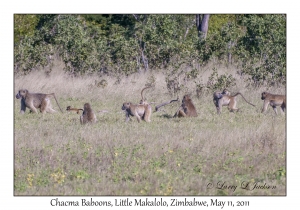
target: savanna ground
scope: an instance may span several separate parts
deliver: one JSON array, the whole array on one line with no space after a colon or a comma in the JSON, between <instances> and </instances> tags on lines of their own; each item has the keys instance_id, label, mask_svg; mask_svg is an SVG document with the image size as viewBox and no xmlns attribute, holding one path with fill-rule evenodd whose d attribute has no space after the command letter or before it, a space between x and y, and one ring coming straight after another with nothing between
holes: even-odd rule
<instances>
[{"instance_id":1,"label":"savanna ground","mask_svg":"<svg viewBox=\"0 0 300 210\"><path fill-rule=\"evenodd\" d=\"M269 108L266 114L261 114L262 101L259 96L266 88L251 89L237 76L237 85L231 88L232 92L241 91L248 100L258 106L252 107L238 97L238 106L242 110L237 113L230 113L225 107L221 115L217 115L212 100L212 93L196 97L195 84L191 83L186 86L196 106L198 117L185 119L171 118L180 104L176 103L165 106L161 112L153 112L150 123L143 122L139 123L134 119L127 123L124 122L125 116L121 109L122 103L128 101L138 103L140 99L140 92L147 82L150 74L135 75L122 80L119 85L114 78L105 78L109 85L105 88L93 86L95 79L102 80L95 76L71 77L63 73L62 66L57 65L48 77L42 72L37 72L21 77L15 77L15 95L20 88L25 88L32 92L55 93L64 113L46 114L29 114L28 108L24 115L19 115L20 101L14 98L14 195L21 195L286 195L286 114L275 116L274 111ZM155 88L144 91L148 101L160 103L177 98L169 95L166 86L165 80L162 74L154 74L156 81ZM82 108L85 102L89 102L97 115L98 123L93 125L80 125L78 114L65 112L67 106ZM284 94L286 89L270 88L269 92ZM211 74L209 70L202 75L204 80ZM54 99L51 107L59 111ZM237 69L227 69L223 71L235 73ZM253 189L256 184L263 187ZM98 112L105 109L108 113ZM229 186L238 186L234 190ZM184 96L182 91L179 96Z\"/></svg>"}]
</instances>

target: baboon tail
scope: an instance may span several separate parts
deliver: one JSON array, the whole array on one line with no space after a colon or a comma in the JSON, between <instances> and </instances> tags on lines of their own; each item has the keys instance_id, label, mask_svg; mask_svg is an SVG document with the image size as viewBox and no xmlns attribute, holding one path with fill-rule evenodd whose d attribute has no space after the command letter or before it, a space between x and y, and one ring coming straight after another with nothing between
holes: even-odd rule
<instances>
[{"instance_id":1,"label":"baboon tail","mask_svg":"<svg viewBox=\"0 0 300 210\"><path fill-rule=\"evenodd\" d=\"M256 105L253 104L247 101L243 95L239 92L235 95L241 95L244 100L249 104L255 107Z\"/></svg>"},{"instance_id":2,"label":"baboon tail","mask_svg":"<svg viewBox=\"0 0 300 210\"><path fill-rule=\"evenodd\" d=\"M144 88L143 88L141 92L142 101L143 99L144 101L144 97L143 94L144 90L145 90L152 87L153 86L148 86Z\"/></svg>"},{"instance_id":3,"label":"baboon tail","mask_svg":"<svg viewBox=\"0 0 300 210\"><path fill-rule=\"evenodd\" d=\"M51 94L53 95L56 102L61 112L63 113L63 112L60 106L59 105L59 104L54 93Z\"/></svg>"}]
</instances>

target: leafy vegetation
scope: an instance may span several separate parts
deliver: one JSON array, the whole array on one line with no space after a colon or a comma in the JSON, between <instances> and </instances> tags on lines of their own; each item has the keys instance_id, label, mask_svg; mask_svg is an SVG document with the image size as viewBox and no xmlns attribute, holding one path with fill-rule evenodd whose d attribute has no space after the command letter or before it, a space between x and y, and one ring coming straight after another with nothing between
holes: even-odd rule
<instances>
[{"instance_id":1,"label":"leafy vegetation","mask_svg":"<svg viewBox=\"0 0 300 210\"><path fill-rule=\"evenodd\" d=\"M55 57L63 60L66 71L74 75L96 72L102 74L115 76L120 78L126 75L150 70L154 72L161 71L168 75L178 75L183 74L177 70L184 68L184 73L195 72L201 73L209 61L234 65L241 69L239 73L245 77L245 81L256 86L265 85L285 84L286 80L286 16L281 14L251 15L211 15L208 32L206 39L199 39L195 21L195 15L80 15L15 15L15 62L14 67L15 73L27 73L33 70L42 69L46 67L51 68Z\"/></svg>"},{"instance_id":2,"label":"leafy vegetation","mask_svg":"<svg viewBox=\"0 0 300 210\"><path fill-rule=\"evenodd\" d=\"M286 20L284 15L264 15L260 16L248 15L242 20L242 24L247 28L247 34L240 40L242 44L239 53L243 62L243 73L250 75L251 82L253 82L257 85L263 84L265 81L271 85L278 83L285 84L286 80ZM248 59L251 55L252 59Z\"/></svg>"}]
</instances>

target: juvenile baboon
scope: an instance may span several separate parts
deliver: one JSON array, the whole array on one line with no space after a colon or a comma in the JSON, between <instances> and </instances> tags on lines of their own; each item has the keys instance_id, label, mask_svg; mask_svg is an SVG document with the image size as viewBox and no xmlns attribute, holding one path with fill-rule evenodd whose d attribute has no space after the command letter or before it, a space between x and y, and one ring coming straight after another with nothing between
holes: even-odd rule
<instances>
[{"instance_id":1,"label":"juvenile baboon","mask_svg":"<svg viewBox=\"0 0 300 210\"><path fill-rule=\"evenodd\" d=\"M262 113L266 112L268 105L272 106L272 107L275 112L277 116L278 112L277 114L277 108L275 107L280 106L282 115L286 108L286 95L277 95L266 92L263 92L261 98L264 102L262 110Z\"/></svg>"},{"instance_id":2,"label":"juvenile baboon","mask_svg":"<svg viewBox=\"0 0 300 210\"><path fill-rule=\"evenodd\" d=\"M72 106L67 106L66 112L67 111L75 111L78 115L79 113L79 111L83 111L83 109L73 108L70 107Z\"/></svg>"},{"instance_id":3,"label":"juvenile baboon","mask_svg":"<svg viewBox=\"0 0 300 210\"><path fill-rule=\"evenodd\" d=\"M239 95L241 95L244 100L249 104L253 106L255 106L255 105L247 101L241 93L239 92L231 96L230 92L226 89L225 88L222 92L218 91L214 92L213 97L213 101L217 109L217 113L220 114L222 109L222 106L228 106L228 109L232 112L240 110L236 107L237 105L236 97Z\"/></svg>"},{"instance_id":4,"label":"juvenile baboon","mask_svg":"<svg viewBox=\"0 0 300 210\"><path fill-rule=\"evenodd\" d=\"M49 94L37 93L28 93L30 92L26 89L20 89L17 94L16 97L18 99L22 98L21 99L21 106L20 113L23 114L25 113L27 107L29 108L31 112L38 113L37 110L39 108L41 113L49 112L47 113L52 113L57 112L53 109L52 109L49 96L53 96L61 112L62 112L54 93Z\"/></svg>"},{"instance_id":5,"label":"juvenile baboon","mask_svg":"<svg viewBox=\"0 0 300 210\"><path fill-rule=\"evenodd\" d=\"M176 112L174 116L172 117L197 117L198 115L195 107L192 101L192 100L189 95L185 95L183 98L182 103L178 110Z\"/></svg>"},{"instance_id":6,"label":"juvenile baboon","mask_svg":"<svg viewBox=\"0 0 300 210\"><path fill-rule=\"evenodd\" d=\"M136 117L138 122L142 121L140 120L142 119L146 121L146 122L150 122L151 112L152 114L152 109L150 104L136 104L136 105L129 102L125 102L124 104L123 102L122 110L126 111L125 112L126 120L127 123L130 119L130 116L134 116Z\"/></svg>"},{"instance_id":7,"label":"juvenile baboon","mask_svg":"<svg viewBox=\"0 0 300 210\"><path fill-rule=\"evenodd\" d=\"M93 111L90 104L89 103L85 103L84 106L82 115L80 117L80 122L81 124L92 123L96 123L97 121L96 116Z\"/></svg>"}]
</instances>

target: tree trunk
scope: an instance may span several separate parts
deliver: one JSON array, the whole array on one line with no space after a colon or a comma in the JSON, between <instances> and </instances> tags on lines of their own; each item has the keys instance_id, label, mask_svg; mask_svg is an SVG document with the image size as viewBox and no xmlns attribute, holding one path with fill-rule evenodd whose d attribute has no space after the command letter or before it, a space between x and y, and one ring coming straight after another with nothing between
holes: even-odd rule
<instances>
[{"instance_id":1,"label":"tree trunk","mask_svg":"<svg viewBox=\"0 0 300 210\"><path fill-rule=\"evenodd\" d=\"M208 24L210 15L209 14L205 14L203 15L197 14L196 17L196 24L198 32L198 35L200 39L205 39L207 35L208 28Z\"/></svg>"},{"instance_id":2,"label":"tree trunk","mask_svg":"<svg viewBox=\"0 0 300 210\"><path fill-rule=\"evenodd\" d=\"M200 37L201 22L201 16L202 15L198 14L196 16L196 25L198 33L198 37Z\"/></svg>"},{"instance_id":3,"label":"tree trunk","mask_svg":"<svg viewBox=\"0 0 300 210\"><path fill-rule=\"evenodd\" d=\"M146 73L148 69L148 60L145 56L143 52L143 49L142 51L142 58L145 70Z\"/></svg>"},{"instance_id":4,"label":"tree trunk","mask_svg":"<svg viewBox=\"0 0 300 210\"><path fill-rule=\"evenodd\" d=\"M232 41L229 41L228 46L228 63L231 64L232 64L232 59L231 48L233 44L232 45Z\"/></svg>"}]
</instances>

